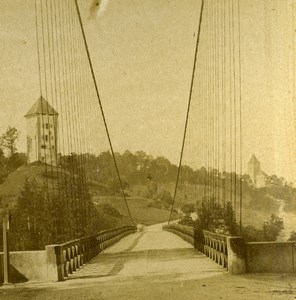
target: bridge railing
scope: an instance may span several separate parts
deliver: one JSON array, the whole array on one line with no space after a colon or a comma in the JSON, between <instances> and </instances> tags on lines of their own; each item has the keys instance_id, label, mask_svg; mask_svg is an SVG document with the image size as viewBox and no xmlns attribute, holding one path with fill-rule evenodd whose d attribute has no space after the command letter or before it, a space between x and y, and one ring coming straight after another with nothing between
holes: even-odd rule
<instances>
[{"instance_id":1,"label":"bridge railing","mask_svg":"<svg viewBox=\"0 0 296 300\"><path fill-rule=\"evenodd\" d=\"M217 234L207 231L203 231L203 249L202 253L206 255L224 268L228 269L228 261L227 242L227 236L221 234Z\"/></svg>"},{"instance_id":2,"label":"bridge railing","mask_svg":"<svg viewBox=\"0 0 296 300\"><path fill-rule=\"evenodd\" d=\"M241 237L236 237L213 233L205 230L201 231L189 226L182 225L174 223L174 224L167 225L163 226L164 230L171 232L179 236L184 240L191 244L199 251L210 258L214 261L233 274L245 273L246 269L246 261L245 263L246 249L244 239Z\"/></svg>"},{"instance_id":3,"label":"bridge railing","mask_svg":"<svg viewBox=\"0 0 296 300\"><path fill-rule=\"evenodd\" d=\"M173 233L177 235L192 245L195 246L194 232L194 228L189 226L182 225L174 223L172 224L163 226L163 230L165 230Z\"/></svg>"},{"instance_id":4,"label":"bridge railing","mask_svg":"<svg viewBox=\"0 0 296 300\"><path fill-rule=\"evenodd\" d=\"M81 267L105 249L117 242L124 237L136 231L136 227L132 226L125 226L119 228L103 231L91 236L85 237L57 245L50 245L46 246L47 258L47 264L48 278L55 281L63 281L76 271L78 271Z\"/></svg>"}]
</instances>

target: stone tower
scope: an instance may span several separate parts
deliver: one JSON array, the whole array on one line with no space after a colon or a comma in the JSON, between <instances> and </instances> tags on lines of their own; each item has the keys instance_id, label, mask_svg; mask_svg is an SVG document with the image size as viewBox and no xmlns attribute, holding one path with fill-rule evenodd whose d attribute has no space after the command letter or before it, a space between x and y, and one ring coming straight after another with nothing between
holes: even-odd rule
<instances>
[{"instance_id":1,"label":"stone tower","mask_svg":"<svg viewBox=\"0 0 296 300\"><path fill-rule=\"evenodd\" d=\"M249 162L248 163L248 173L251 178L254 185L257 186L257 175L261 170L260 163L257 158L256 158L254 154L253 154Z\"/></svg>"},{"instance_id":2,"label":"stone tower","mask_svg":"<svg viewBox=\"0 0 296 300\"><path fill-rule=\"evenodd\" d=\"M57 140L58 118L58 114L50 104L41 96L37 101L27 113L25 117L27 121L27 162L32 163L38 161L51 165L57 165Z\"/></svg>"}]
</instances>

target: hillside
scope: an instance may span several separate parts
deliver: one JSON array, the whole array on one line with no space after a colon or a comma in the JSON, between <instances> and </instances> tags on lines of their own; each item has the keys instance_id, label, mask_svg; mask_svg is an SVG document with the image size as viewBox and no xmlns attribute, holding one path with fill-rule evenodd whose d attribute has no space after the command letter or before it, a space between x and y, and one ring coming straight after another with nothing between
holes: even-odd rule
<instances>
[{"instance_id":1,"label":"hillside","mask_svg":"<svg viewBox=\"0 0 296 300\"><path fill-rule=\"evenodd\" d=\"M26 179L32 180L33 178L39 185L47 185L51 188L52 184L56 185L56 181L45 177L46 169L44 165L40 164L35 164L33 165L23 165L15 171L10 174L0 186L0 196L3 202L2 205L12 207L16 205L17 198L25 183ZM119 196L102 196L102 191L99 184L93 182L89 185L89 189L92 196L92 200L101 216L101 223L107 223L118 225L128 223L127 212L126 206L123 198L119 193ZM145 225L149 225L168 221L169 211L150 207L148 207L150 200L143 197L128 197L127 200L135 223L140 223ZM122 216L108 214L108 210L103 206L107 203L112 205ZM57 172L57 168L53 168L53 172ZM52 167L47 167L49 173ZM104 227L108 227L110 225L106 224ZM108 218L109 222L105 219Z\"/></svg>"},{"instance_id":2,"label":"hillside","mask_svg":"<svg viewBox=\"0 0 296 300\"><path fill-rule=\"evenodd\" d=\"M152 207L148 207L151 200L143 197L127 197L127 202L129 206L132 216L136 224L139 223L145 225L150 225L154 224L161 223L168 221L170 212L169 210L160 209ZM121 197L107 197L93 197L94 203L98 206L106 203L110 204L118 210L121 214L126 215L126 207L124 201Z\"/></svg>"},{"instance_id":3,"label":"hillside","mask_svg":"<svg viewBox=\"0 0 296 300\"><path fill-rule=\"evenodd\" d=\"M243 192L243 221L245 225L252 225L258 227L262 227L263 222L267 220L272 214L278 214L280 205L278 200L267 194L266 191L254 189L244 189ZM179 187L175 204L175 209L181 208L185 204L196 204L196 202L202 200L203 191L207 186L200 184L185 184L187 186ZM141 185L137 184L129 187L128 193L135 195L144 195L147 190L147 185ZM173 195L175 187L175 182L169 183L158 183L158 190L164 189L168 191ZM225 193L225 199L230 199L230 194L229 190L224 191L221 187L220 189L220 202L222 202L223 197L223 193ZM237 197L237 209L239 206L239 200ZM237 219L239 216L237 213Z\"/></svg>"},{"instance_id":4,"label":"hillside","mask_svg":"<svg viewBox=\"0 0 296 300\"><path fill-rule=\"evenodd\" d=\"M8 176L0 186L0 196L2 199L3 203L13 206L19 193L23 187L26 179L36 179L42 185L45 181L45 177L43 177L45 170L45 166L41 164L36 164L34 165L23 165L16 170L10 173Z\"/></svg>"},{"instance_id":5,"label":"hillside","mask_svg":"<svg viewBox=\"0 0 296 300\"><path fill-rule=\"evenodd\" d=\"M127 151L122 154L116 153L116 158L130 208L136 222L151 224L159 222L165 222L168 218L169 213L168 209L161 209L148 206L158 191L167 190L172 196L174 192L177 172L177 167L164 157L155 158L141 151L134 153ZM243 224L259 227L273 214L296 213L296 191L291 187L283 184L259 189L253 187L249 182L248 175L243 175ZM99 207L103 203L109 203L127 217L127 211L120 189L111 154L106 151L97 156L87 154L80 157L74 156L64 158L64 172L68 174L76 161L86 161L84 167L88 177L88 185L92 200ZM208 188L210 174L203 168L195 170L187 166L182 166L181 175L175 206L176 210L186 204L194 204L202 199L203 191ZM13 203L27 178L35 178L40 185L56 185L56 178L44 178L45 166L40 164L34 165L23 165L9 175L0 187L0 195L5 202ZM233 192L230 188L230 177L229 173L224 173L224 183L220 179L217 185L219 189L219 201L233 199ZM154 191L148 189L150 184L154 184ZM236 206L239 207L239 199L237 198ZM54 173L59 171L54 168Z\"/></svg>"}]
</instances>

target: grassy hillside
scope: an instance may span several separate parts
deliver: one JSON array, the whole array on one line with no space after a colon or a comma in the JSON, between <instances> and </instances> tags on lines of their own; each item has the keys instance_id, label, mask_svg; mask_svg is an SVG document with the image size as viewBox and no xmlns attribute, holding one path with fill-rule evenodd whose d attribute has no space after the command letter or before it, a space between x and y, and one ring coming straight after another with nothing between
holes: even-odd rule
<instances>
[{"instance_id":1,"label":"grassy hillside","mask_svg":"<svg viewBox=\"0 0 296 300\"><path fill-rule=\"evenodd\" d=\"M43 175L46 169L44 165L40 164L34 165L24 165L20 167L15 171L10 173L8 177L5 180L0 186L0 197L2 198L3 202L8 204L13 205L16 199L26 180L27 179L32 179L34 178L37 182L41 184L45 184L46 179Z\"/></svg>"},{"instance_id":2,"label":"grassy hillside","mask_svg":"<svg viewBox=\"0 0 296 300\"><path fill-rule=\"evenodd\" d=\"M9 206L14 206L18 196L27 178L28 179L34 179L41 185L46 185L46 179L44 175L46 171L45 166L41 164L34 165L23 165L17 170L11 173L6 179L3 184L0 185L0 196L3 200L3 202L9 204ZM128 223L127 212L126 206L123 197L107 196L96 196L101 193L95 185L90 185L90 191L93 196L92 199L95 204L101 216L101 221L108 227L108 223L118 225ZM128 197L127 199L130 210L135 222L148 225L165 222L169 217L169 211L150 207L148 207L150 200L143 197ZM125 217L110 215L104 210L103 204L107 203L109 203ZM50 188L55 180L47 179L47 182ZM48 172L52 168L48 167ZM53 171L56 171L55 167Z\"/></svg>"},{"instance_id":3,"label":"grassy hillside","mask_svg":"<svg viewBox=\"0 0 296 300\"><path fill-rule=\"evenodd\" d=\"M148 207L151 200L143 197L128 197L127 200L131 213L135 223L140 223L146 225L150 225L164 222L168 221L170 211L152 207ZM93 196L94 203L98 206L106 203L110 204L118 210L122 215L127 215L127 211L125 203L122 197L99 197Z\"/></svg>"},{"instance_id":4,"label":"grassy hillside","mask_svg":"<svg viewBox=\"0 0 296 300\"><path fill-rule=\"evenodd\" d=\"M279 205L278 201L264 190L261 190L250 188L243 190L243 221L244 225L252 225L261 229L263 223L273 214L277 214L279 210ZM206 187L202 184L198 185L186 184L178 188L177 196L175 204L175 209L181 208L185 204L194 204L202 199L203 191ZM128 193L139 195L143 195L147 189L146 185L132 185ZM158 189L164 189L169 191L173 195L175 187L175 183L162 183L158 185ZM221 202L224 196L226 199L230 199L231 194L229 190L220 188L219 198ZM239 217L239 199L237 196L237 220ZM147 210L147 208L143 211Z\"/></svg>"},{"instance_id":5,"label":"grassy hillside","mask_svg":"<svg viewBox=\"0 0 296 300\"><path fill-rule=\"evenodd\" d=\"M262 227L263 222L269 218L271 214L277 214L279 210L278 195L273 191L271 192L267 189L256 189L245 185L243 191L243 221L244 225L253 225L257 227ZM130 184L127 190L128 197L127 200L130 207L131 213L136 223L141 223L148 225L167 221L169 217L169 211L148 206L151 201L144 196L147 189L147 184ZM0 187L0 197L2 197L4 202L10 203L14 203L27 177L28 178L35 178L40 185L46 184L46 178L43 176L46 170L44 165L24 165L9 175ZM180 208L182 205L190 203L195 204L197 200L201 201L201 196L205 187L203 184L182 184L178 190L175 208ZM96 204L98 209L100 209L100 204L109 203L125 216L127 216L127 210L124 201L122 197L108 196L102 196L102 188L92 183L89 187L92 195L92 199ZM164 189L168 191L173 195L175 187L175 182L157 182L158 190ZM224 191L221 187L219 195L220 199L230 199L230 191L226 188ZM294 203L291 192L291 196L287 201L288 208L294 208L291 203ZM47 179L47 183L50 187L55 180ZM239 206L239 199L237 199L237 209ZM275 189L278 193L279 188ZM117 223L115 219L113 223ZM123 223L123 220L118 221ZM290 203L288 201L291 197Z\"/></svg>"}]
</instances>

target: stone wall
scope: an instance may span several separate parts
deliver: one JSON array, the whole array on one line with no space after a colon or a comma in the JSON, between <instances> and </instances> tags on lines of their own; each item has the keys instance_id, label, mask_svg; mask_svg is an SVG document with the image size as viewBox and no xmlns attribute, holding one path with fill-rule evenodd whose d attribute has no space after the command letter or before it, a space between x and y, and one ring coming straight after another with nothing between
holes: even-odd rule
<instances>
[{"instance_id":1,"label":"stone wall","mask_svg":"<svg viewBox=\"0 0 296 300\"><path fill-rule=\"evenodd\" d=\"M29 281L61 281L66 279L71 274L77 270L103 250L109 247L120 240L122 238L136 231L136 226L123 226L123 227L112 229L102 231L94 235L74 240L63 244L53 245L48 245L45 250L33 251L18 251L9 253L9 283L16 283ZM0 283L3 283L3 253L0 252Z\"/></svg>"},{"instance_id":2,"label":"stone wall","mask_svg":"<svg viewBox=\"0 0 296 300\"><path fill-rule=\"evenodd\" d=\"M194 239L194 244L197 249L227 269L230 274L257 273L291 273L296 272L296 242L256 242L246 243L242 237L237 237L225 236L206 231L205 230L201 236L191 233L193 229L187 226L183 226L178 224L173 224L168 226L164 226L163 229L169 231L178 235L185 240L192 244L192 239Z\"/></svg>"},{"instance_id":3,"label":"stone wall","mask_svg":"<svg viewBox=\"0 0 296 300\"><path fill-rule=\"evenodd\" d=\"M12 283L31 281L43 281L47 279L47 272L46 253L45 249L40 251L22 251L10 252L9 255L10 264L9 267L9 281ZM1 251L0 256L0 282L3 283L3 254Z\"/></svg>"},{"instance_id":4,"label":"stone wall","mask_svg":"<svg viewBox=\"0 0 296 300\"><path fill-rule=\"evenodd\" d=\"M296 242L253 242L251 243L246 243L246 265L248 273L288 273L295 272L296 248Z\"/></svg>"}]
</instances>

